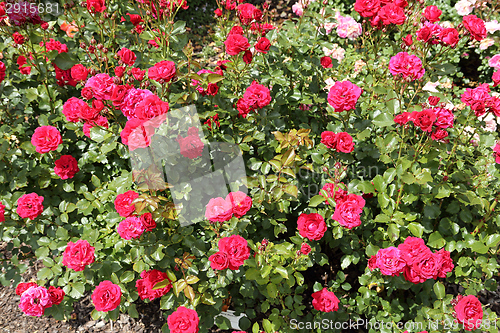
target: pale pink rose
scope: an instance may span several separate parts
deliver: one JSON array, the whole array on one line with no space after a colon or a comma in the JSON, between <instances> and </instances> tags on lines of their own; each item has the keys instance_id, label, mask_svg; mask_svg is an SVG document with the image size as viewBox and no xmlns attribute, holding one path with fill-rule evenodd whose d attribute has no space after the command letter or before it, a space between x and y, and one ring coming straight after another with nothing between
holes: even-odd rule
<instances>
[{"instance_id":1,"label":"pale pink rose","mask_svg":"<svg viewBox=\"0 0 500 333\"><path fill-rule=\"evenodd\" d=\"M301 3L302 2L297 2L292 6L292 10L295 15L299 16L299 17L303 15L304 8L303 7Z\"/></svg>"},{"instance_id":2,"label":"pale pink rose","mask_svg":"<svg viewBox=\"0 0 500 333\"><path fill-rule=\"evenodd\" d=\"M353 18L348 16L346 17L339 15L338 17L337 34L342 38L348 38L352 40L358 37L362 34L362 27L360 23L356 22Z\"/></svg>"},{"instance_id":3,"label":"pale pink rose","mask_svg":"<svg viewBox=\"0 0 500 333\"><path fill-rule=\"evenodd\" d=\"M480 50L485 50L489 47L495 44L494 40L491 38L485 38L480 41L480 47L479 45Z\"/></svg>"},{"instance_id":4,"label":"pale pink rose","mask_svg":"<svg viewBox=\"0 0 500 333\"><path fill-rule=\"evenodd\" d=\"M493 20L491 21L485 22L485 27L488 33L491 34L495 33L495 32L500 30L500 24L497 20Z\"/></svg>"},{"instance_id":5,"label":"pale pink rose","mask_svg":"<svg viewBox=\"0 0 500 333\"><path fill-rule=\"evenodd\" d=\"M495 68L496 70L500 70L500 54L497 54L491 58L488 62L489 66Z\"/></svg>"},{"instance_id":6,"label":"pale pink rose","mask_svg":"<svg viewBox=\"0 0 500 333\"><path fill-rule=\"evenodd\" d=\"M461 0L454 5L456 6L454 6L457 11L458 14L462 16L472 13L474 6L475 1L465 0Z\"/></svg>"}]
</instances>

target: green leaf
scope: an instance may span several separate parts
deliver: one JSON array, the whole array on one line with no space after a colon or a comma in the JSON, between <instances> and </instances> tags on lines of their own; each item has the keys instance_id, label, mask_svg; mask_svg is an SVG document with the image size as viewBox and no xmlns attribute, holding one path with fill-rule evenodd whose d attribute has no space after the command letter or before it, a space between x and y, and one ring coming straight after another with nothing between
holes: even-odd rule
<instances>
[{"instance_id":1,"label":"green leaf","mask_svg":"<svg viewBox=\"0 0 500 333\"><path fill-rule=\"evenodd\" d=\"M273 298L277 298L278 294L278 290L276 284L272 283L269 283L267 286L267 291L270 297Z\"/></svg>"},{"instance_id":2,"label":"green leaf","mask_svg":"<svg viewBox=\"0 0 500 333\"><path fill-rule=\"evenodd\" d=\"M446 243L441 234L437 231L434 231L430 236L428 241L428 245L429 247L438 248L443 248Z\"/></svg>"},{"instance_id":3,"label":"green leaf","mask_svg":"<svg viewBox=\"0 0 500 333\"><path fill-rule=\"evenodd\" d=\"M445 289L444 285L440 282L436 282L433 287L433 289L438 299L442 299L445 297L446 293L445 294Z\"/></svg>"},{"instance_id":4,"label":"green leaf","mask_svg":"<svg viewBox=\"0 0 500 333\"><path fill-rule=\"evenodd\" d=\"M310 208L311 207L315 207L319 205L319 204L324 202L325 201L325 197L321 195L314 195L316 196L312 197L309 203Z\"/></svg>"},{"instance_id":5,"label":"green leaf","mask_svg":"<svg viewBox=\"0 0 500 333\"><path fill-rule=\"evenodd\" d=\"M211 83L216 83L223 80L224 78L224 76L223 75L215 74L209 74L207 77L208 82Z\"/></svg>"},{"instance_id":6,"label":"green leaf","mask_svg":"<svg viewBox=\"0 0 500 333\"><path fill-rule=\"evenodd\" d=\"M382 113L378 115L373 119L373 123L377 126L382 127L392 126L391 125L395 124L392 115L388 113Z\"/></svg>"},{"instance_id":7,"label":"green leaf","mask_svg":"<svg viewBox=\"0 0 500 333\"><path fill-rule=\"evenodd\" d=\"M279 266L275 268L275 271L280 274L283 278L287 279L288 277L288 271L283 266Z\"/></svg>"},{"instance_id":8,"label":"green leaf","mask_svg":"<svg viewBox=\"0 0 500 333\"><path fill-rule=\"evenodd\" d=\"M84 295L85 291L85 285L81 282L77 282L73 284L72 283L72 288L70 294L71 297L79 299L80 298Z\"/></svg>"},{"instance_id":9,"label":"green leaf","mask_svg":"<svg viewBox=\"0 0 500 333\"><path fill-rule=\"evenodd\" d=\"M135 277L135 273L132 271L126 271L121 275L120 280L120 282L123 283L127 283L133 281Z\"/></svg>"},{"instance_id":10,"label":"green leaf","mask_svg":"<svg viewBox=\"0 0 500 333\"><path fill-rule=\"evenodd\" d=\"M420 224L415 222L411 222L407 227L412 234L416 237L422 238L424 227Z\"/></svg>"},{"instance_id":11,"label":"green leaf","mask_svg":"<svg viewBox=\"0 0 500 333\"><path fill-rule=\"evenodd\" d=\"M72 68L77 62L78 61L74 60L71 54L67 52L63 52L65 53L61 53L57 56L56 57L53 62L61 69L64 70L68 70Z\"/></svg>"}]
</instances>

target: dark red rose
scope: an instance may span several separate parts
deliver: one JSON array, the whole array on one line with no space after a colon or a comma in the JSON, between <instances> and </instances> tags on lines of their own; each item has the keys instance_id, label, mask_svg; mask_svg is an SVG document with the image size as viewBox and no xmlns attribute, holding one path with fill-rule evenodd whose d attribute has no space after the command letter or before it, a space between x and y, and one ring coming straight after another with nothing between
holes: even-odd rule
<instances>
[{"instance_id":1,"label":"dark red rose","mask_svg":"<svg viewBox=\"0 0 500 333\"><path fill-rule=\"evenodd\" d=\"M255 45L255 49L258 53L259 52L266 54L270 48L271 45L269 40L265 37L261 37L257 43Z\"/></svg>"},{"instance_id":2,"label":"dark red rose","mask_svg":"<svg viewBox=\"0 0 500 333\"><path fill-rule=\"evenodd\" d=\"M440 20L440 18L439 18L442 13L442 12L437 6L431 5L426 7L423 14L426 19L432 23L436 22Z\"/></svg>"},{"instance_id":3,"label":"dark red rose","mask_svg":"<svg viewBox=\"0 0 500 333\"><path fill-rule=\"evenodd\" d=\"M250 50L246 50L243 56L243 60L246 64L250 64L252 62L253 56L252 52Z\"/></svg>"},{"instance_id":4,"label":"dark red rose","mask_svg":"<svg viewBox=\"0 0 500 333\"><path fill-rule=\"evenodd\" d=\"M413 43L412 39L412 35L410 34L408 34L403 40L406 46L411 46Z\"/></svg>"},{"instance_id":5,"label":"dark red rose","mask_svg":"<svg viewBox=\"0 0 500 333\"><path fill-rule=\"evenodd\" d=\"M156 223L153 218L151 212L150 214L149 212L142 215L141 216L141 220L146 232L149 231L151 231L157 227Z\"/></svg>"},{"instance_id":6,"label":"dark red rose","mask_svg":"<svg viewBox=\"0 0 500 333\"><path fill-rule=\"evenodd\" d=\"M50 286L47 291L48 291L50 299L51 299L52 305L57 305L61 303L64 298L65 294L65 293L62 288L57 288L53 286Z\"/></svg>"},{"instance_id":7,"label":"dark red rose","mask_svg":"<svg viewBox=\"0 0 500 333\"><path fill-rule=\"evenodd\" d=\"M247 38L241 35L237 34L233 34L229 35L224 43L226 47L226 53L229 55L233 55L233 56L245 51L250 47L250 45Z\"/></svg>"},{"instance_id":8,"label":"dark red rose","mask_svg":"<svg viewBox=\"0 0 500 333\"><path fill-rule=\"evenodd\" d=\"M238 16L243 25L249 25L253 20L260 21L262 18L262 11L258 9L253 5L249 3L245 3L240 5L237 7Z\"/></svg>"},{"instance_id":9,"label":"dark red rose","mask_svg":"<svg viewBox=\"0 0 500 333\"><path fill-rule=\"evenodd\" d=\"M24 43L25 39L25 37L18 32L15 32L12 36L13 39L15 43L20 45Z\"/></svg>"},{"instance_id":10,"label":"dark red rose","mask_svg":"<svg viewBox=\"0 0 500 333\"><path fill-rule=\"evenodd\" d=\"M331 57L327 56L323 56L320 60L321 64L323 67L324 68L332 68L333 66Z\"/></svg>"}]
</instances>

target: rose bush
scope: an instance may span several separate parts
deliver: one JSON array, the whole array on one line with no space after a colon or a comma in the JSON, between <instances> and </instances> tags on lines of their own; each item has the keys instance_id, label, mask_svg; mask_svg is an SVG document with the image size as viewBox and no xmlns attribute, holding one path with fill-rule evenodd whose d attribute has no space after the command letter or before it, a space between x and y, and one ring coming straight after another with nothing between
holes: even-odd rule
<instances>
[{"instance_id":1,"label":"rose bush","mask_svg":"<svg viewBox=\"0 0 500 333\"><path fill-rule=\"evenodd\" d=\"M330 1L299 1L292 7L296 17L277 26L271 23L268 2L261 5L229 0L218 2L212 39L221 59L210 62L194 53L183 22L175 17L190 6L185 0L169 2L89 0L42 12L27 1L16 7L0 2L0 90L2 107L0 113L0 235L11 255L2 260L1 284L15 283L22 312L33 316L50 315L60 320L69 318L74 303L90 293L95 308L91 318L117 319L121 311L137 318L136 302L159 302L165 318L164 332L206 332L213 328L230 329L229 319L219 315L224 304L246 316L239 321L240 329L253 332L292 332L291 320L314 321L420 322L428 332L474 330L497 332L497 314L477 297L497 289L500 214L497 205L500 195L500 146L497 128L500 106L498 91L498 24L491 4L460 0L454 8L436 2L356 0L354 6ZM204 220L187 226L181 223L175 200L194 198L202 189L188 186L180 191L164 181L162 170L171 162L154 155L148 169L132 168L134 152L153 148L167 129L175 133L171 142L185 171L199 168L211 141L238 145L246 167L246 187L234 182L226 196L214 196L202 203ZM175 125L167 116L185 105L195 105L204 127L197 129L188 118ZM35 281L21 281L20 275L37 260L44 264ZM470 72L471 63L478 64L478 72ZM343 331L334 327L322 331Z\"/></svg>"}]
</instances>

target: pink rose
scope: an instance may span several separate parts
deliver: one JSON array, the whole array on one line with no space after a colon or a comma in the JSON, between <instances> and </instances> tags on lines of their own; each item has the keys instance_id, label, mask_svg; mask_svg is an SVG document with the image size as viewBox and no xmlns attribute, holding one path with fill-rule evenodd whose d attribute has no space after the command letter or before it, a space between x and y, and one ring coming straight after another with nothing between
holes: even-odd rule
<instances>
[{"instance_id":1,"label":"pink rose","mask_svg":"<svg viewBox=\"0 0 500 333\"><path fill-rule=\"evenodd\" d=\"M454 307L455 312L457 320L462 324L465 330L470 331L481 327L483 316L483 312L482 305L475 295L467 295L469 296L462 297Z\"/></svg>"},{"instance_id":2,"label":"pink rose","mask_svg":"<svg viewBox=\"0 0 500 333\"><path fill-rule=\"evenodd\" d=\"M106 312L111 311L115 309L120 305L122 293L121 289L118 285L114 284L110 281L106 280L101 282L100 283L91 295L92 301L95 306L96 311L101 311Z\"/></svg>"},{"instance_id":3,"label":"pink rose","mask_svg":"<svg viewBox=\"0 0 500 333\"><path fill-rule=\"evenodd\" d=\"M212 198L207 205L206 209L205 216L209 221L216 222L222 222L227 221L232 218L233 213L231 201L226 200L220 197Z\"/></svg>"},{"instance_id":4,"label":"pink rose","mask_svg":"<svg viewBox=\"0 0 500 333\"><path fill-rule=\"evenodd\" d=\"M212 269L217 270L223 270L228 268L229 266L229 260L228 255L224 252L219 251L209 257L210 264Z\"/></svg>"},{"instance_id":5,"label":"pink rose","mask_svg":"<svg viewBox=\"0 0 500 333\"><path fill-rule=\"evenodd\" d=\"M392 24L401 25L405 22L406 18L404 11L402 8L393 4L389 4L385 6L384 6L378 11L378 15L380 18L383 24L386 25Z\"/></svg>"},{"instance_id":6,"label":"pink rose","mask_svg":"<svg viewBox=\"0 0 500 333\"><path fill-rule=\"evenodd\" d=\"M269 40L265 37L261 37L257 43L255 45L255 50L262 53L267 54L267 53L269 50L271 45Z\"/></svg>"},{"instance_id":7,"label":"pink rose","mask_svg":"<svg viewBox=\"0 0 500 333\"><path fill-rule=\"evenodd\" d=\"M35 193L31 193L21 196L17 201L17 206L18 206L16 211L18 215L22 218L28 218L33 220L37 217L42 213L44 209L43 205L44 197L39 196Z\"/></svg>"},{"instance_id":8,"label":"pink rose","mask_svg":"<svg viewBox=\"0 0 500 333\"><path fill-rule=\"evenodd\" d=\"M6 206L2 204L1 200L0 203L0 223L5 222L5 210Z\"/></svg>"},{"instance_id":9,"label":"pink rose","mask_svg":"<svg viewBox=\"0 0 500 333\"><path fill-rule=\"evenodd\" d=\"M316 292L311 295L313 298L312 304L314 308L319 311L326 312L331 312L338 311L340 302L333 292L329 292L327 288L324 288L320 291Z\"/></svg>"},{"instance_id":10,"label":"pink rose","mask_svg":"<svg viewBox=\"0 0 500 333\"><path fill-rule=\"evenodd\" d=\"M356 0L354 7L354 11L355 10L363 17L371 17L375 15L379 11L381 7L380 0Z\"/></svg>"},{"instance_id":11,"label":"pink rose","mask_svg":"<svg viewBox=\"0 0 500 333\"><path fill-rule=\"evenodd\" d=\"M496 163L499 164L500 164L500 144L498 141L493 149L493 153L495 160Z\"/></svg>"},{"instance_id":12,"label":"pink rose","mask_svg":"<svg viewBox=\"0 0 500 333\"><path fill-rule=\"evenodd\" d=\"M122 194L117 195L117 196L114 202L115 208L121 217L128 217L132 215L134 213L135 209L135 204L132 203L135 199L139 197L138 193L132 190L130 190Z\"/></svg>"},{"instance_id":13,"label":"pink rose","mask_svg":"<svg viewBox=\"0 0 500 333\"><path fill-rule=\"evenodd\" d=\"M304 242L301 246L300 253L304 255L308 255L311 251L311 248L309 244L305 243Z\"/></svg>"},{"instance_id":14,"label":"pink rose","mask_svg":"<svg viewBox=\"0 0 500 333\"><path fill-rule=\"evenodd\" d=\"M198 132L199 131L197 127L190 127L188 130L188 136L183 137L179 134L176 141L179 143L181 155L190 159L194 159L202 156L204 147L204 143L200 139Z\"/></svg>"},{"instance_id":15,"label":"pink rose","mask_svg":"<svg viewBox=\"0 0 500 333\"><path fill-rule=\"evenodd\" d=\"M414 80L422 78L425 73L425 70L422 66L422 62L418 57L414 55L410 55L406 52L400 52L391 58L389 64L389 69L392 75L395 76L401 75L405 79Z\"/></svg>"},{"instance_id":16,"label":"pink rose","mask_svg":"<svg viewBox=\"0 0 500 333\"><path fill-rule=\"evenodd\" d=\"M63 180L70 178L73 178L75 174L79 171L78 164L77 160L72 156L70 155L62 155L59 159L55 161L55 165L54 170L55 174L57 175Z\"/></svg>"},{"instance_id":17,"label":"pink rose","mask_svg":"<svg viewBox=\"0 0 500 333\"><path fill-rule=\"evenodd\" d=\"M358 100L363 90L356 85L348 81L337 81L334 85L330 90L327 98L328 102L335 110L335 112L340 112L355 109Z\"/></svg>"},{"instance_id":18,"label":"pink rose","mask_svg":"<svg viewBox=\"0 0 500 333\"><path fill-rule=\"evenodd\" d=\"M62 264L67 267L76 271L83 271L87 265L89 265L93 263L95 259L95 248L90 245L87 240L79 240L75 243L69 241L63 255Z\"/></svg>"},{"instance_id":19,"label":"pink rose","mask_svg":"<svg viewBox=\"0 0 500 333\"><path fill-rule=\"evenodd\" d=\"M25 283L19 283L15 290L16 295L20 296L28 289L33 286L38 287L37 283L35 282L29 282Z\"/></svg>"},{"instance_id":20,"label":"pink rose","mask_svg":"<svg viewBox=\"0 0 500 333\"><path fill-rule=\"evenodd\" d=\"M111 98L115 85L112 78L107 74L103 73L94 76L88 79L87 83L85 85L86 88L92 88L93 97L100 100L111 100Z\"/></svg>"},{"instance_id":21,"label":"pink rose","mask_svg":"<svg viewBox=\"0 0 500 333\"><path fill-rule=\"evenodd\" d=\"M36 316L41 317L44 313L45 309L52 306L50 296L46 288L41 286L32 286L25 291L21 296L19 307L25 314L32 316Z\"/></svg>"},{"instance_id":22,"label":"pink rose","mask_svg":"<svg viewBox=\"0 0 500 333\"><path fill-rule=\"evenodd\" d=\"M84 101L79 99L75 97L71 97L64 103L62 112L65 116L67 121L75 123L80 121L80 117L79 116L81 108L88 107L88 106Z\"/></svg>"},{"instance_id":23,"label":"pink rose","mask_svg":"<svg viewBox=\"0 0 500 333\"><path fill-rule=\"evenodd\" d=\"M376 267L380 269L380 270L383 275L394 276L398 276L403 270L407 263L402 259L400 255L400 251L395 247L389 247L387 248L379 250L376 255Z\"/></svg>"},{"instance_id":24,"label":"pink rose","mask_svg":"<svg viewBox=\"0 0 500 333\"><path fill-rule=\"evenodd\" d=\"M179 306L177 310L167 317L167 324L169 329L171 333L199 333L199 318L197 312L194 310L186 308L183 306Z\"/></svg>"},{"instance_id":25,"label":"pink rose","mask_svg":"<svg viewBox=\"0 0 500 333\"><path fill-rule=\"evenodd\" d=\"M308 214L302 213L299 217L297 221L298 229L301 236L310 240L320 240L324 235L327 229L327 227L323 217L319 214L315 213Z\"/></svg>"},{"instance_id":26,"label":"pink rose","mask_svg":"<svg viewBox=\"0 0 500 333\"><path fill-rule=\"evenodd\" d=\"M61 135L59 131L56 127L50 126L43 126L36 128L34 133L31 139L31 143L35 146L38 153L45 153L56 150L61 143L62 145L62 139Z\"/></svg>"},{"instance_id":27,"label":"pink rose","mask_svg":"<svg viewBox=\"0 0 500 333\"><path fill-rule=\"evenodd\" d=\"M236 191L238 192L232 192L227 195L225 199L226 203L227 201L231 202L232 207L232 211L235 217L239 218L245 215L252 206L252 200L249 196L244 193L240 191Z\"/></svg>"},{"instance_id":28,"label":"pink rose","mask_svg":"<svg viewBox=\"0 0 500 333\"><path fill-rule=\"evenodd\" d=\"M453 261L450 256L450 252L443 249L442 249L438 251L433 254L437 257L439 264L440 262L438 273L438 277L442 278L446 278L447 273L452 271L454 267Z\"/></svg>"},{"instance_id":29,"label":"pink rose","mask_svg":"<svg viewBox=\"0 0 500 333\"><path fill-rule=\"evenodd\" d=\"M157 63L152 67L148 68L148 78L158 82L163 83L169 82L173 79L176 74L176 69L174 61L168 61L164 60Z\"/></svg>"},{"instance_id":30,"label":"pink rose","mask_svg":"<svg viewBox=\"0 0 500 333\"><path fill-rule=\"evenodd\" d=\"M118 234L125 240L129 240L133 238L139 238L144 232L145 228L142 222L141 218L135 216L131 216L127 218L118 224L117 230Z\"/></svg>"}]
</instances>

